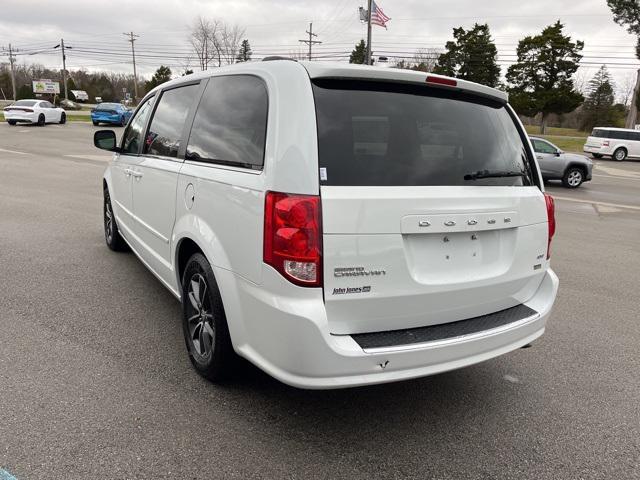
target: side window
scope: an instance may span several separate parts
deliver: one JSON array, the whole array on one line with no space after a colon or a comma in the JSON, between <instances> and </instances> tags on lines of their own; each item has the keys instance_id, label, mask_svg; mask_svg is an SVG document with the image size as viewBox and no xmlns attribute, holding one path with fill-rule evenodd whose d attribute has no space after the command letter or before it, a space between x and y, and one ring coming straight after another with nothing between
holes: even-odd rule
<instances>
[{"instance_id":1,"label":"side window","mask_svg":"<svg viewBox=\"0 0 640 480\"><path fill-rule=\"evenodd\" d=\"M138 154L142 142L143 130L152 108L155 97L151 97L142 104L131 121L123 137L123 143L122 145L123 153Z\"/></svg>"},{"instance_id":2,"label":"side window","mask_svg":"<svg viewBox=\"0 0 640 480\"><path fill-rule=\"evenodd\" d=\"M248 75L218 76L211 78L204 93L195 116L187 148L187 159L192 160L233 165L259 169L263 166L267 123L268 103L268 95L264 82L256 77Z\"/></svg>"},{"instance_id":3,"label":"side window","mask_svg":"<svg viewBox=\"0 0 640 480\"><path fill-rule=\"evenodd\" d=\"M196 95L199 85L194 84L165 91L162 95L157 106L146 136L144 154L172 157L177 157L185 122Z\"/></svg>"},{"instance_id":4,"label":"side window","mask_svg":"<svg viewBox=\"0 0 640 480\"><path fill-rule=\"evenodd\" d=\"M554 154L556 153L556 149L549 144L545 142L538 140L533 140L533 142L534 150L538 153L550 154Z\"/></svg>"}]
</instances>

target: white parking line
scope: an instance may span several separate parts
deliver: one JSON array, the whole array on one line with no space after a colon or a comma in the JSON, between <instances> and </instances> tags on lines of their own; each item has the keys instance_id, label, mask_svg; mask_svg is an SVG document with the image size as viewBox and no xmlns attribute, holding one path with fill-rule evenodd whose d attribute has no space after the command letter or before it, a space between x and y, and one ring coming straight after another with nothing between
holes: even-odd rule
<instances>
[{"instance_id":1,"label":"white parking line","mask_svg":"<svg viewBox=\"0 0 640 480\"><path fill-rule=\"evenodd\" d=\"M579 203L590 204L604 206L609 207L626 209L639 210L640 212L640 206L610 203L608 202L602 202L594 200L590 200L574 199L574 198L552 195L554 199Z\"/></svg>"},{"instance_id":2,"label":"white parking line","mask_svg":"<svg viewBox=\"0 0 640 480\"><path fill-rule=\"evenodd\" d=\"M0 152L10 153L14 154L23 155L30 155L30 153L17 151L9 150L0 148Z\"/></svg>"}]
</instances>

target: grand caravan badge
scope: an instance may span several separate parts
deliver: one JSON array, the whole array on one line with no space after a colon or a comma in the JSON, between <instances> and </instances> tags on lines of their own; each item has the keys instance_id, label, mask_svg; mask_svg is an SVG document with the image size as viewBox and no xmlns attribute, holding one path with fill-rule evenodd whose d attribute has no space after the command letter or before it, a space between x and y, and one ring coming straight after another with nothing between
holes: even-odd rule
<instances>
[{"instance_id":1,"label":"grand caravan badge","mask_svg":"<svg viewBox=\"0 0 640 480\"><path fill-rule=\"evenodd\" d=\"M361 277L378 276L382 276L386 275L386 271L381 269L375 269L367 270L363 267L339 267L334 269L334 277L338 278L347 277Z\"/></svg>"}]
</instances>

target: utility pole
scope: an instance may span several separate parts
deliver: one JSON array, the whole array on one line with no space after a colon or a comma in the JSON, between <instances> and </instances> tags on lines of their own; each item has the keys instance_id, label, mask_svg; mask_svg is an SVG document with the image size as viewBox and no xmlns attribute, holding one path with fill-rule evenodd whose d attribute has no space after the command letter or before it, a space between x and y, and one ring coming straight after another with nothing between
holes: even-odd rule
<instances>
[{"instance_id":1,"label":"utility pole","mask_svg":"<svg viewBox=\"0 0 640 480\"><path fill-rule=\"evenodd\" d=\"M371 44L372 28L371 19L372 11L371 13L372 5L372 0L368 0L367 23L367 40L365 60L366 65L371 65L371 55L372 53L371 48Z\"/></svg>"},{"instance_id":2,"label":"utility pole","mask_svg":"<svg viewBox=\"0 0 640 480\"><path fill-rule=\"evenodd\" d=\"M638 70L637 75L635 89L634 87L632 98L629 107L629 112L627 116L625 124L625 128L634 129L637 122L637 113L638 115L637 100L638 96L640 93L640 70Z\"/></svg>"},{"instance_id":3,"label":"utility pole","mask_svg":"<svg viewBox=\"0 0 640 480\"><path fill-rule=\"evenodd\" d=\"M11 80L12 84L13 100L16 101L17 97L15 81L15 73L14 68L15 58L13 55L12 49L12 45L10 43L8 48L9 54L9 58L10 68Z\"/></svg>"},{"instance_id":4,"label":"utility pole","mask_svg":"<svg viewBox=\"0 0 640 480\"><path fill-rule=\"evenodd\" d=\"M135 52L134 43L139 36L134 34L132 31L128 33L124 33L125 36L128 37L128 40L131 44L133 64L134 78L134 101L137 102L138 96L138 91L137 74L136 69Z\"/></svg>"},{"instance_id":5,"label":"utility pole","mask_svg":"<svg viewBox=\"0 0 640 480\"><path fill-rule=\"evenodd\" d=\"M64 97L66 101L68 98L67 82L66 73L66 58L65 49L70 49L73 47L67 46L65 47L63 38L60 43L53 48L61 48L63 65L62 73L64 90Z\"/></svg>"},{"instance_id":6,"label":"utility pole","mask_svg":"<svg viewBox=\"0 0 640 480\"><path fill-rule=\"evenodd\" d=\"M309 25L309 30L305 32L309 35L309 39L307 40L300 40L298 41L303 43L308 44L309 49L308 54L308 60L311 61L312 57L312 45L315 44L321 44L322 42L317 40L313 40L313 37L318 37L316 36L318 35L313 33L312 25L312 21Z\"/></svg>"}]
</instances>

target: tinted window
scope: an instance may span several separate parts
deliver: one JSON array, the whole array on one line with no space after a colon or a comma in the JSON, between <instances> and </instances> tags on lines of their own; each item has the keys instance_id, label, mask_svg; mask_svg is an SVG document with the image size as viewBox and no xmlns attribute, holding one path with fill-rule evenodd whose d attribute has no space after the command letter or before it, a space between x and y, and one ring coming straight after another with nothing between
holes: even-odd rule
<instances>
[{"instance_id":1,"label":"tinted window","mask_svg":"<svg viewBox=\"0 0 640 480\"><path fill-rule=\"evenodd\" d=\"M623 140L627 140L636 141L640 140L640 133L633 131L622 131L612 130L608 132L610 133L608 138Z\"/></svg>"},{"instance_id":2,"label":"tinted window","mask_svg":"<svg viewBox=\"0 0 640 480\"><path fill-rule=\"evenodd\" d=\"M268 102L267 90L264 84L259 78L246 75L212 77L208 84L196 113L187 148L187 159L235 165L251 168L260 168L263 164L267 122Z\"/></svg>"},{"instance_id":3,"label":"tinted window","mask_svg":"<svg viewBox=\"0 0 640 480\"><path fill-rule=\"evenodd\" d=\"M169 157L177 157L186 118L193 103L199 85L194 84L165 91L160 99L151 122L146 138L144 149L144 153Z\"/></svg>"},{"instance_id":4,"label":"tinted window","mask_svg":"<svg viewBox=\"0 0 640 480\"><path fill-rule=\"evenodd\" d=\"M546 142L536 139L532 140L532 141L534 148L534 150L538 153L551 154L555 154L557 150L556 148Z\"/></svg>"},{"instance_id":5,"label":"tinted window","mask_svg":"<svg viewBox=\"0 0 640 480\"><path fill-rule=\"evenodd\" d=\"M34 106L37 102L38 101L30 100L18 100L17 102L13 103L13 105L18 106L23 106L27 107Z\"/></svg>"},{"instance_id":6,"label":"tinted window","mask_svg":"<svg viewBox=\"0 0 640 480\"><path fill-rule=\"evenodd\" d=\"M592 132L591 136L598 138L609 138L609 131L600 129L594 129Z\"/></svg>"},{"instance_id":7,"label":"tinted window","mask_svg":"<svg viewBox=\"0 0 640 480\"><path fill-rule=\"evenodd\" d=\"M139 153L141 144L142 144L143 130L152 108L155 97L151 97L141 105L132 120L130 121L123 137L123 143L122 147L124 153L137 154Z\"/></svg>"},{"instance_id":8,"label":"tinted window","mask_svg":"<svg viewBox=\"0 0 640 480\"><path fill-rule=\"evenodd\" d=\"M94 109L99 110L119 110L120 108L120 104L114 103L101 103Z\"/></svg>"},{"instance_id":9,"label":"tinted window","mask_svg":"<svg viewBox=\"0 0 640 480\"><path fill-rule=\"evenodd\" d=\"M419 86L338 80L321 80L314 83L318 130L320 168L326 168L326 179L320 183L327 185L414 185L532 185L527 149L513 119L503 104L459 93ZM483 170L522 173L523 176L474 179L464 177Z\"/></svg>"}]
</instances>

